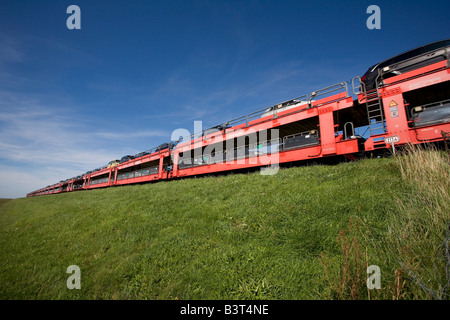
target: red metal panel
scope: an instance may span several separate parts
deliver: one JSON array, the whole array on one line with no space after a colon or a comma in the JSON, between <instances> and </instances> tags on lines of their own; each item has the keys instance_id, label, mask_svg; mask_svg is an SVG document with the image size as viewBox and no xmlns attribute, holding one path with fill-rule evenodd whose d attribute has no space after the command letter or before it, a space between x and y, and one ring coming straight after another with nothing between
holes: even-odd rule
<instances>
[{"instance_id":1,"label":"red metal panel","mask_svg":"<svg viewBox=\"0 0 450 320\"><path fill-rule=\"evenodd\" d=\"M437 71L440 69L447 68L447 72L448 70L447 62L446 60L444 61L438 62L434 64L427 66L398 75L384 80L385 85L390 85L394 83L402 81L407 79L426 76L426 74L432 72ZM417 81L417 79L413 79L413 81ZM442 82L442 80L439 81Z\"/></svg>"},{"instance_id":2,"label":"red metal panel","mask_svg":"<svg viewBox=\"0 0 450 320\"><path fill-rule=\"evenodd\" d=\"M384 111L386 122L387 129L386 136L390 137L397 136L399 140L394 144L405 144L410 142L409 135L408 118L407 120L406 109L403 100L403 96L401 92L396 95L391 95L387 96L382 99L383 103Z\"/></svg>"},{"instance_id":3,"label":"red metal panel","mask_svg":"<svg viewBox=\"0 0 450 320\"><path fill-rule=\"evenodd\" d=\"M410 138L411 141L416 144L430 142L438 140L440 141L443 140L442 131L446 132L450 132L450 123L445 123L443 124L426 126L419 128L409 130Z\"/></svg>"},{"instance_id":4,"label":"red metal panel","mask_svg":"<svg viewBox=\"0 0 450 320\"><path fill-rule=\"evenodd\" d=\"M251 158L244 162L238 160L232 163L226 163L206 165L190 168L178 169L179 152L188 152L225 139L229 140L248 135L251 133L272 129L282 125L304 120L312 117L319 116L321 146L317 146L294 150L280 152L278 162L298 161L337 153L333 112L339 110L353 106L353 101L351 97L347 97L345 92L330 97L316 101L315 104L321 106L308 109L299 108L299 110L292 109L281 112L277 118L270 117L260 118L252 127L235 127L228 129L226 135L219 133L213 134L206 139L200 138L177 146L174 152L174 165L173 176L178 177L209 173L214 172L232 170L260 166L267 164L270 156L261 156L256 159ZM352 141L353 147L349 149L353 152L359 152L357 141ZM341 147L341 152L347 152L350 150ZM326 104L327 101L331 101L330 103Z\"/></svg>"},{"instance_id":5,"label":"red metal panel","mask_svg":"<svg viewBox=\"0 0 450 320\"><path fill-rule=\"evenodd\" d=\"M115 185L123 185L137 183L153 181L162 179L160 177L159 179L159 174L153 174L145 176L132 178L129 179L119 180L115 182ZM164 178L166 178L163 173L162 178L166 179Z\"/></svg>"},{"instance_id":6,"label":"red metal panel","mask_svg":"<svg viewBox=\"0 0 450 320\"><path fill-rule=\"evenodd\" d=\"M182 177L198 175L215 172L235 170L246 168L265 166L272 164L291 162L310 159L319 158L323 157L322 148L320 145L279 152L278 154L266 155L250 158L241 159L229 162L206 165L190 168L178 169L176 174L174 170L174 176L178 177ZM348 139L350 140L341 141L336 143L336 153L342 155L356 153L359 151L358 143L357 139Z\"/></svg>"},{"instance_id":7,"label":"red metal panel","mask_svg":"<svg viewBox=\"0 0 450 320\"><path fill-rule=\"evenodd\" d=\"M113 170L113 167L109 167L111 168L105 168L103 169L90 174L90 177L95 177L108 173L112 170Z\"/></svg>"},{"instance_id":8,"label":"red metal panel","mask_svg":"<svg viewBox=\"0 0 450 320\"><path fill-rule=\"evenodd\" d=\"M417 76L413 78L410 74L416 74L418 70L427 69L428 67L426 67L417 70L387 79L385 82L388 85L394 82L394 86L403 92L407 92L409 91L418 89L446 81L450 81L450 68L442 69L439 68L431 69L435 71L426 75ZM401 82L398 80L403 78L407 78ZM429 67L441 64L443 63L437 63Z\"/></svg>"},{"instance_id":9,"label":"red metal panel","mask_svg":"<svg viewBox=\"0 0 450 320\"><path fill-rule=\"evenodd\" d=\"M150 155L146 155L142 157L128 161L118 165L117 168L119 170L132 167L137 165L146 163L151 161L158 160L161 156L165 157L170 155L170 152L168 150L161 152L162 153L157 152Z\"/></svg>"},{"instance_id":10,"label":"red metal panel","mask_svg":"<svg viewBox=\"0 0 450 320\"><path fill-rule=\"evenodd\" d=\"M159 163L158 178L158 179L162 179L163 171L164 167L163 169L163 165L164 157L162 156L160 156Z\"/></svg>"},{"instance_id":11,"label":"red metal panel","mask_svg":"<svg viewBox=\"0 0 450 320\"><path fill-rule=\"evenodd\" d=\"M109 183L107 182L103 183L102 183L90 185L86 188L88 189L92 189L104 187L108 187L109 185Z\"/></svg>"},{"instance_id":12,"label":"red metal panel","mask_svg":"<svg viewBox=\"0 0 450 320\"><path fill-rule=\"evenodd\" d=\"M333 112L333 106L325 106L318 109L319 117L320 131L319 129L320 134L320 138L322 150L322 155L327 155L336 154L335 130Z\"/></svg>"}]
</instances>

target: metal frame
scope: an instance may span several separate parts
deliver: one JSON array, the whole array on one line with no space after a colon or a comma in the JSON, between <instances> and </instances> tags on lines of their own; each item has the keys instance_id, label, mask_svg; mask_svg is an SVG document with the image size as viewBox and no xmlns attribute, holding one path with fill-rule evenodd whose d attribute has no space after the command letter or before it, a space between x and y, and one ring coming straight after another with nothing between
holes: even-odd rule
<instances>
[{"instance_id":1,"label":"metal frame","mask_svg":"<svg viewBox=\"0 0 450 320\"><path fill-rule=\"evenodd\" d=\"M244 153L245 159L255 159L254 164L247 161L234 161L234 163L212 163L208 154L205 165L178 168L178 155L183 152L191 152L196 148L202 148L214 142L202 136L205 130L196 139L194 135L190 136L188 141L183 141L171 149L158 150L154 148L147 150L148 154L110 168L102 167L89 171L81 176L74 177L32 192L26 196L32 196L68 192L83 189L88 189L143 182L164 180L215 172L227 171L266 165L271 156L277 155L277 164L335 155L354 156L362 151L367 152L392 147L383 140L394 135L399 137L398 145L409 143L416 144L426 142L443 140L442 132L450 132L450 122L418 128L408 128L408 119L403 101L403 93L438 83L450 81L449 62L449 52L445 51L447 60L424 67L384 80L382 86L376 88L375 97L380 100L386 123L386 133L377 135L370 135L361 151L357 139L349 139L347 132L348 126L354 132L355 128L352 122L345 122L344 127L344 140L339 140L335 135L337 126L334 122L334 113L346 108L351 112L356 103L349 95L347 82L342 82L281 103L286 105L304 98L309 103L304 107L300 106L290 109L280 109L275 106L262 109L241 117L225 122L223 131L212 133L230 139L234 139L244 134L249 127L257 132L274 129L286 125L301 123L314 117L318 117L319 144L288 149L284 145L285 139L294 134L278 139L277 143L279 147L276 154L263 153L250 156ZM359 76L351 79L352 93L357 96L357 101L361 103L367 102L368 95ZM137 174L132 168L152 161L159 161L159 165L149 175ZM133 178L118 180L117 175L125 169L135 173ZM91 184L101 175L108 175L110 181ZM389 105L393 100L398 106L398 114L392 114ZM233 160L239 160L243 158L234 158L234 152L223 150L224 159L233 155ZM255 149L255 143L244 147L250 150ZM274 113L261 118L268 110ZM242 132L237 130L245 128ZM307 131L296 134L304 134Z\"/></svg>"}]
</instances>

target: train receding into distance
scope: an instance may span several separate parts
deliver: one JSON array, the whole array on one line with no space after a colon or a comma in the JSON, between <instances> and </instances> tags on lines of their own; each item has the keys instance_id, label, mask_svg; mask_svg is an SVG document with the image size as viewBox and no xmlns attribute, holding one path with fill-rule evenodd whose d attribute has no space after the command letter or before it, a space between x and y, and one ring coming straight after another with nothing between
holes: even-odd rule
<instances>
[{"instance_id":1,"label":"train receding into distance","mask_svg":"<svg viewBox=\"0 0 450 320\"><path fill-rule=\"evenodd\" d=\"M27 197L172 179L244 169L256 168L315 159L338 157L352 160L367 154L380 154L408 144L443 143L450 132L450 39L425 45L403 53L374 65L362 76L330 86L226 122L198 133L166 143L135 155L127 155L104 166L29 193Z\"/></svg>"}]
</instances>

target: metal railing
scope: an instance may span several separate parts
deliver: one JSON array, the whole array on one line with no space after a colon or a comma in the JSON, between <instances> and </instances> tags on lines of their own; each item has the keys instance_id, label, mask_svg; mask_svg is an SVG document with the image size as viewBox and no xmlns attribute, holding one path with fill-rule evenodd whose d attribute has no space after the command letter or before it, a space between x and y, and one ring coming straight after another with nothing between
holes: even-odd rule
<instances>
[{"instance_id":1,"label":"metal railing","mask_svg":"<svg viewBox=\"0 0 450 320\"><path fill-rule=\"evenodd\" d=\"M278 117L278 113L291 109L289 107L293 108L305 104L308 108L317 107L324 104L321 104L312 106L312 102L319 97L322 97L334 94L339 91L346 93L345 97L348 97L348 87L346 82L342 82L313 92L310 95L306 94L300 96L280 103L273 106L264 108L246 115L228 121L219 125L223 127L223 134L225 134L227 129L244 123L246 127L254 120L261 119L261 122L268 120L264 118L270 115L274 118ZM169 150L171 150L179 143L192 142L199 137L204 137L207 132L210 128L181 138L172 145L169 145ZM167 148L162 149L158 146L144 151L139 154L150 155L157 153L159 154ZM108 167L106 165L86 172L81 175L82 176L97 172ZM296 113L305 110L301 109L288 114ZM330 103L336 100L324 102L326 103ZM67 180L78 179L74 177ZM253 125L260 122L254 122ZM135 158L129 161L137 159Z\"/></svg>"},{"instance_id":2,"label":"metal railing","mask_svg":"<svg viewBox=\"0 0 450 320\"><path fill-rule=\"evenodd\" d=\"M261 119L261 122L268 120L264 120L262 118L272 115L273 119L277 117L279 112L289 110L289 107L296 106L307 105L307 108L317 107L326 104L334 102L343 98L340 97L335 100L328 101L313 106L312 102L316 101L318 97L324 98L329 97L335 94L345 93L344 99L345 98L349 97L348 90L348 86L347 82L342 82L320 89L313 92L310 95L306 94L300 96L277 104L270 107L267 107L243 116L230 120L218 125L224 127L223 134L225 134L228 128L239 125L245 125L247 128L251 122L257 119ZM182 143L191 142L200 137L205 137L205 134L210 128L180 138L176 143ZM302 109L291 112L295 113L305 110ZM259 123L255 121L252 125Z\"/></svg>"}]
</instances>

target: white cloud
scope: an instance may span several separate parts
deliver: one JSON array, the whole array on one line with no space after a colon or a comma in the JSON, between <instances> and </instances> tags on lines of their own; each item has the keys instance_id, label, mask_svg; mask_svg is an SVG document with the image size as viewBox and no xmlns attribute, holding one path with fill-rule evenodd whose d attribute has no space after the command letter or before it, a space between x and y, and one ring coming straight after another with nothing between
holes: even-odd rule
<instances>
[{"instance_id":1,"label":"white cloud","mask_svg":"<svg viewBox=\"0 0 450 320\"><path fill-rule=\"evenodd\" d=\"M36 169L30 170L23 169L8 165L0 165L0 175L2 179L0 182L0 198L12 198L25 197L27 193L55 183L61 180L61 170ZM75 171L66 170L64 173L74 176L76 175Z\"/></svg>"},{"instance_id":2,"label":"white cloud","mask_svg":"<svg viewBox=\"0 0 450 320\"><path fill-rule=\"evenodd\" d=\"M142 131L124 132L120 132L102 131L93 133L94 136L105 139L122 140L128 140L131 138L141 138L164 137L170 137L170 132L163 130L140 130Z\"/></svg>"},{"instance_id":3,"label":"white cloud","mask_svg":"<svg viewBox=\"0 0 450 320\"><path fill-rule=\"evenodd\" d=\"M121 132L104 130L98 131L98 127L94 128L87 123L86 118L76 112L76 108L48 106L40 102L40 98L34 95L0 90L0 164L0 197L20 197L31 191L83 173L106 164L113 159L119 158L123 155L136 153L143 150L135 149L136 140L141 138L147 140L157 137L170 137L170 132L155 130L143 130L139 128L126 132ZM91 118L88 123L93 123Z\"/></svg>"}]
</instances>

